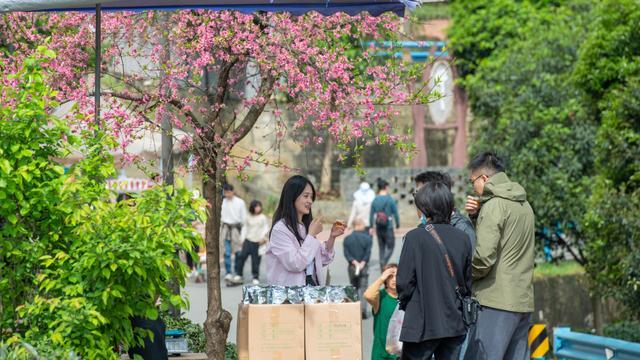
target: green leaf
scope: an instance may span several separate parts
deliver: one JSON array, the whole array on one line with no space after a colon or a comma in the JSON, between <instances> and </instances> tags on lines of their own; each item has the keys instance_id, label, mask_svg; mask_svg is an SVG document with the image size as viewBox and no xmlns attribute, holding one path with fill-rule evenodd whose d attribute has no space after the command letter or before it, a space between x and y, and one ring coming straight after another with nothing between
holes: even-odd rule
<instances>
[{"instance_id":1,"label":"green leaf","mask_svg":"<svg viewBox=\"0 0 640 360\"><path fill-rule=\"evenodd\" d=\"M146 318L152 319L156 319L158 316L158 310L155 308L150 308L148 309L147 309L145 314Z\"/></svg>"}]
</instances>

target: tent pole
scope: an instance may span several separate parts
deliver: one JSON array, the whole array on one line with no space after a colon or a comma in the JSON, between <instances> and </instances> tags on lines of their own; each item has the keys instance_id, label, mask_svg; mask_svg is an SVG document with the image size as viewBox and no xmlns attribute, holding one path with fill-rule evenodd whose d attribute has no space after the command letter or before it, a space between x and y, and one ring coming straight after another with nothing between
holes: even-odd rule
<instances>
[{"instance_id":1,"label":"tent pole","mask_svg":"<svg viewBox=\"0 0 640 360\"><path fill-rule=\"evenodd\" d=\"M101 87L100 83L101 75L101 9L101 5L96 3L95 28L95 77L94 82L95 86L94 93L95 98L94 121L96 126L100 127L100 109Z\"/></svg>"}]
</instances>

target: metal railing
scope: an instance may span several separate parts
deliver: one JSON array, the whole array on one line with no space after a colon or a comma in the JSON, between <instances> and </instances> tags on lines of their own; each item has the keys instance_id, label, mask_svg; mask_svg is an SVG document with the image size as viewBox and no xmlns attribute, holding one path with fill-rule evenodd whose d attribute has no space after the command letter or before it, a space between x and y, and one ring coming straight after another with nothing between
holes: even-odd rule
<instances>
[{"instance_id":1,"label":"metal railing","mask_svg":"<svg viewBox=\"0 0 640 360\"><path fill-rule=\"evenodd\" d=\"M575 332L572 332L570 328L566 327L556 327L553 334L554 342L554 353L558 360L567 359L594 360L598 359L611 360L636 360L640 359L640 343L636 343L610 338Z\"/></svg>"}]
</instances>

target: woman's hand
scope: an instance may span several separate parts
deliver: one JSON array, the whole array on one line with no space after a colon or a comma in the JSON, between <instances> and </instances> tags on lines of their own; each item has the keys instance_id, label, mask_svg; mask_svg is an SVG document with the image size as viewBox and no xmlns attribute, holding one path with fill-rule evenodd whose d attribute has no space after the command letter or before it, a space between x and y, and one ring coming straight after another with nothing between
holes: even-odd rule
<instances>
[{"instance_id":1,"label":"woman's hand","mask_svg":"<svg viewBox=\"0 0 640 360\"><path fill-rule=\"evenodd\" d=\"M339 236L343 235L345 231L345 227L341 222L338 222L334 223L331 229L330 238L336 238Z\"/></svg>"},{"instance_id":2,"label":"woman's hand","mask_svg":"<svg viewBox=\"0 0 640 360\"><path fill-rule=\"evenodd\" d=\"M323 230L323 227L321 218L315 218L317 219L313 219L309 227L309 234L315 237Z\"/></svg>"}]
</instances>

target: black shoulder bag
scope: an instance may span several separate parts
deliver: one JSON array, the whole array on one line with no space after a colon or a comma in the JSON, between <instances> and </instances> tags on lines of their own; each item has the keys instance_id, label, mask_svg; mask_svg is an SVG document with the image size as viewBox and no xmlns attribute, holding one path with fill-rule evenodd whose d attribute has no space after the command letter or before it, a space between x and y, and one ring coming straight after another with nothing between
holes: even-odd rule
<instances>
[{"instance_id":1,"label":"black shoulder bag","mask_svg":"<svg viewBox=\"0 0 640 360\"><path fill-rule=\"evenodd\" d=\"M480 312L481 307L477 299L469 295L462 296L461 292L461 288L457 283L453 269L453 266L447 251L439 235L432 224L427 224L425 228L432 236L436 241L444 257L445 263L451 278L454 283L456 295L462 304L462 316L464 324L468 327L476 323L479 310Z\"/></svg>"}]
</instances>

